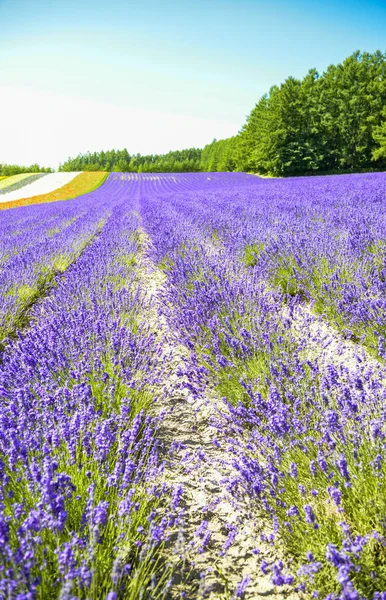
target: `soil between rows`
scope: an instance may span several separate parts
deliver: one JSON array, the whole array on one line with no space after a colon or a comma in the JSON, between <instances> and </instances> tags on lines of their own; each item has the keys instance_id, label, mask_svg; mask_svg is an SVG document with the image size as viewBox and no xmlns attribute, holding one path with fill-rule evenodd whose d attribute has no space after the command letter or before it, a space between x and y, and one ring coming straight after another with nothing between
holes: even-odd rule
<instances>
[{"instance_id":1,"label":"soil between rows","mask_svg":"<svg viewBox=\"0 0 386 600\"><path fill-rule=\"evenodd\" d=\"M280 599L296 600L302 597L292 592L285 586L279 589L271 583L270 577L262 573L259 566L262 559L272 562L279 558L277 548L262 542L259 536L263 523L266 530L267 524L262 515L257 513L254 507L236 500L226 488L226 483L236 475L231 456L225 454L226 440L216 424L220 419L225 426L222 401L212 393L194 398L189 389L187 376L178 376L178 372L184 369L190 351L180 344L168 326L163 303L160 296L167 281L165 274L148 258L146 249L151 242L144 232L143 241L145 249L139 258L138 283L148 296L150 306L144 316L151 329L162 343L168 361L164 363L165 381L160 385L163 389L162 402L153 405L153 414L164 413L159 432L166 467L164 474L166 482L184 486L185 521L183 531L184 543L179 545L188 549L176 566L173 589L168 598L173 599L181 597L191 600L201 597L211 600L234 597L238 586L244 580L251 578L244 595L246 599L270 597ZM211 532L210 541L204 550L200 551L200 538L196 533L203 521L208 521L207 529ZM224 545L232 528L237 528L237 535L228 550L224 551ZM259 555L252 552L259 547Z\"/></svg>"}]
</instances>

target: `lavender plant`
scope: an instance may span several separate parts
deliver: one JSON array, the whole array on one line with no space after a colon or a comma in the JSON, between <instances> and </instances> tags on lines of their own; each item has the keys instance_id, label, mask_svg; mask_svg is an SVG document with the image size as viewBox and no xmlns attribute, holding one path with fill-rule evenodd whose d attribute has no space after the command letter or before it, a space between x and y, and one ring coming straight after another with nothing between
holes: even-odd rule
<instances>
[{"instance_id":1,"label":"lavender plant","mask_svg":"<svg viewBox=\"0 0 386 600\"><path fill-rule=\"evenodd\" d=\"M173 596L173 583L165 567L172 540L183 519L181 486L174 489L163 480L164 465L157 450L162 443L161 431L165 354L173 344L185 347L185 363L177 372L194 398L216 399L219 409L215 425L223 442L224 464L231 463L237 475L224 477L223 484L236 500L248 496L250 509L264 515L261 542L277 547L277 560L261 562L261 573L269 575L276 586L286 585L311 598L381 600L386 589L385 468L384 278L386 241L384 235L386 176L380 174L269 181L242 174L112 174L101 188L82 198L64 203L16 209L0 214L3 348L0 370L1 548L0 591L5 598L125 598ZM171 339L166 340L146 321L156 301L146 293L146 278L140 276L144 258L158 268L163 283L157 293L156 313L166 321ZM325 355L326 335L307 326L313 319L325 324L332 339L351 340L351 355ZM205 517L195 533L202 556L211 545L211 532ZM223 552L231 546L238 532L232 525ZM249 577L238 585L235 598L247 592ZM311 318L298 330L299 314Z\"/></svg>"},{"instance_id":2,"label":"lavender plant","mask_svg":"<svg viewBox=\"0 0 386 600\"><path fill-rule=\"evenodd\" d=\"M10 341L3 355L0 375L2 432L0 443L1 469L1 593L4 597L61 598L134 598L148 594L153 597L160 595L169 572L161 562L158 554L178 516L179 495L160 482L162 464L157 456L157 419L149 417L148 408L153 399L159 370L159 347L145 324L137 323L145 300L136 285L132 270L123 259L139 251L133 235L139 222L128 208L110 202L111 216L98 237L67 270L65 278L59 277L50 295L32 309L32 326L15 341Z\"/></svg>"},{"instance_id":3,"label":"lavender plant","mask_svg":"<svg viewBox=\"0 0 386 600\"><path fill-rule=\"evenodd\" d=\"M145 199L143 213L154 240L154 257L168 275L168 290L165 295L166 314L178 335L192 351L187 370L197 393L221 395L225 404L226 432L229 442L228 450L239 469L239 479L229 482L236 495L249 495L266 513L272 524L263 538L271 541L280 540L286 550L287 561L261 566L277 585L290 584L314 597L342 598L378 598L386 586L384 509L384 371L359 357L345 368L309 360L307 332L299 339L292 330L293 315L299 305L311 300L314 310L319 310L310 292L312 276L314 289L324 291L332 309L338 306L343 313L341 324L349 317L350 306L341 301L338 291L344 285L342 269L329 288L326 272L331 268L338 269L338 247L342 251L341 238L336 234L337 245L331 248L331 223L323 227L324 240L315 234L315 225L338 217L339 211L347 218L350 202L343 207L326 207L322 217L295 196L294 206L280 200L280 208L269 209L263 193L258 196L264 207L257 206L258 186L249 188L249 182L234 202L235 191L206 195L199 192L174 195L160 214L156 199ZM296 223L288 223L286 214L293 212L302 218L301 228L307 229L308 238L298 242L303 254L317 257L310 268L303 260L304 274L296 274L296 239L288 235L289 226L295 229ZM363 251L370 246L366 237L355 264L346 263L353 285L364 286L374 274ZM256 225L248 220L249 211L259 212L258 234L247 231ZM369 236L375 236L377 221L382 222L383 214L373 214ZM324 186L334 185L334 204L340 199L332 178L323 178ZM385 182L379 175L373 177L373 192ZM360 181L342 178L344 193L351 180L354 190ZM372 349L371 340L363 335L357 339ZM382 360L382 344L377 343L376 356ZM373 245L382 246L381 229ZM282 190L293 183L280 181ZM358 268L363 274L362 280L357 280ZM363 332L363 324L357 320L357 328ZM267 233L264 228L270 221L271 229ZM316 192L322 182L315 181ZM359 300L365 307L365 295ZM322 338L312 342L322 344Z\"/></svg>"}]
</instances>

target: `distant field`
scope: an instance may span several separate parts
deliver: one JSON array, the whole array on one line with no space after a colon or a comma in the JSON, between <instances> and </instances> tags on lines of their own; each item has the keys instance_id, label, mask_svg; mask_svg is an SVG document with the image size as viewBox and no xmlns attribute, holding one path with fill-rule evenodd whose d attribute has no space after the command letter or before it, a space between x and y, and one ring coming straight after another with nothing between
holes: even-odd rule
<instances>
[{"instance_id":1,"label":"distant field","mask_svg":"<svg viewBox=\"0 0 386 600\"><path fill-rule=\"evenodd\" d=\"M27 197L0 204L0 210L35 204L72 199L84 194L88 193L94 190L104 182L108 175L106 172L82 172L69 182L55 190L44 194Z\"/></svg>"},{"instance_id":2,"label":"distant field","mask_svg":"<svg viewBox=\"0 0 386 600\"><path fill-rule=\"evenodd\" d=\"M31 173L28 177L8 185L4 188L0 190L0 202L5 202L9 199L13 198L14 194L18 194L18 197L22 196L27 194L27 190L31 189L31 185L37 181L47 176L47 173Z\"/></svg>"},{"instance_id":3,"label":"distant field","mask_svg":"<svg viewBox=\"0 0 386 600\"><path fill-rule=\"evenodd\" d=\"M7 188L28 178L34 174L28 173L23 173L25 174L20 174L12 176L6 177L8 176L2 176L0 179L0 190Z\"/></svg>"}]
</instances>

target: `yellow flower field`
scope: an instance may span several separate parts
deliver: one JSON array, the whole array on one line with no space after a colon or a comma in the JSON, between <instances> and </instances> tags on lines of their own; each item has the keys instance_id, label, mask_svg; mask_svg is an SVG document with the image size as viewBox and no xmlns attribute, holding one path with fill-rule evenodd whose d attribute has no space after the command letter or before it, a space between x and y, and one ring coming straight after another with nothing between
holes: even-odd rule
<instances>
[{"instance_id":1,"label":"yellow flower field","mask_svg":"<svg viewBox=\"0 0 386 600\"><path fill-rule=\"evenodd\" d=\"M24 198L6 203L0 204L0 210L34 204L59 201L68 200L90 192L97 188L104 182L108 175L106 172L99 171L97 172L82 172L74 178L71 182L52 192L45 194Z\"/></svg>"},{"instance_id":2,"label":"yellow flower field","mask_svg":"<svg viewBox=\"0 0 386 600\"><path fill-rule=\"evenodd\" d=\"M27 178L31 177L31 175L35 175L32 173L23 173L25 174L20 174L12 176L1 176L0 179L0 189L3 189L10 186L15 184Z\"/></svg>"}]
</instances>

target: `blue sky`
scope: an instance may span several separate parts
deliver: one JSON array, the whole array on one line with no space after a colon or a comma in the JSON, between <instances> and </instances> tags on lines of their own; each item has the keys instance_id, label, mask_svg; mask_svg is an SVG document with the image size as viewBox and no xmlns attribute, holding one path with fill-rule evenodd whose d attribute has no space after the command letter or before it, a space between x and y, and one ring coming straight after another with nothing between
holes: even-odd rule
<instances>
[{"instance_id":1,"label":"blue sky","mask_svg":"<svg viewBox=\"0 0 386 600\"><path fill-rule=\"evenodd\" d=\"M330 64L340 62L355 50L386 50L386 2L303 1L215 0L166 1L98 0L0 0L0 108L9 118L0 127L0 162L39 162L55 166L62 160L81 151L126 147L131 152L165 152L172 149L201 145L236 133L261 95L290 75L301 77L313 66L321 72Z\"/></svg>"}]
</instances>

